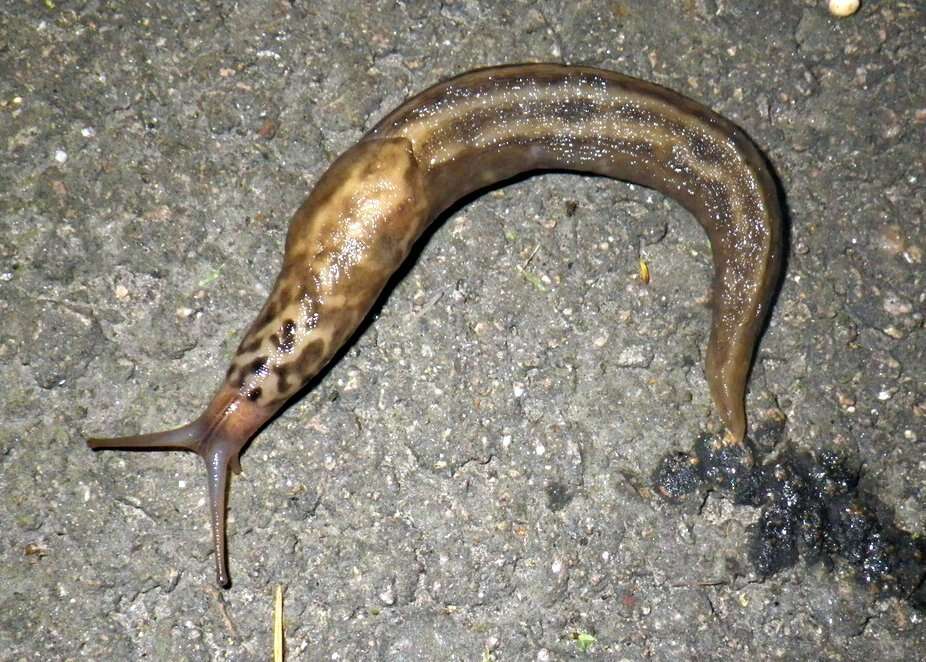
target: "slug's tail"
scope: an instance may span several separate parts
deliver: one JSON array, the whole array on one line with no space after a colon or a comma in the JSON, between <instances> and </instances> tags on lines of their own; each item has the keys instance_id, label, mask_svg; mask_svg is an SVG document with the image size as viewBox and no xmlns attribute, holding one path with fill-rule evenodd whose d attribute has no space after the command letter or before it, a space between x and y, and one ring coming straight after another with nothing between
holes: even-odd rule
<instances>
[{"instance_id":1,"label":"slug's tail","mask_svg":"<svg viewBox=\"0 0 926 662\"><path fill-rule=\"evenodd\" d=\"M248 441L272 414L242 399L236 391L225 387L216 396L205 412L193 422L170 431L115 438L89 438L86 443L92 450L185 450L197 453L206 463L211 525L215 555L217 583L226 588L230 583L227 561L226 536L227 489L229 471L240 473L239 454Z\"/></svg>"}]
</instances>

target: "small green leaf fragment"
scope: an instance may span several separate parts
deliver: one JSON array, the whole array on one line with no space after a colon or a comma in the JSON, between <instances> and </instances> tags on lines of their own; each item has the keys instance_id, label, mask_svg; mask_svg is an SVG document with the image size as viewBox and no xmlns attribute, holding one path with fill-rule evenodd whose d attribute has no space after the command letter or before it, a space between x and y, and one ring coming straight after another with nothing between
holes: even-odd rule
<instances>
[{"instance_id":1,"label":"small green leaf fragment","mask_svg":"<svg viewBox=\"0 0 926 662\"><path fill-rule=\"evenodd\" d=\"M592 634L585 632L579 632L575 634L576 644L581 651L587 653L591 647L591 646L595 644L597 640Z\"/></svg>"},{"instance_id":2,"label":"small green leaf fragment","mask_svg":"<svg viewBox=\"0 0 926 662\"><path fill-rule=\"evenodd\" d=\"M224 263L216 268L202 279L198 282L198 287L202 288L206 287L216 281L220 277L221 273L224 268Z\"/></svg>"},{"instance_id":3,"label":"small green leaf fragment","mask_svg":"<svg viewBox=\"0 0 926 662\"><path fill-rule=\"evenodd\" d=\"M545 292L547 289L543 283L540 277L528 271L523 269L519 269L519 270L523 277L537 289L542 292Z\"/></svg>"}]
</instances>

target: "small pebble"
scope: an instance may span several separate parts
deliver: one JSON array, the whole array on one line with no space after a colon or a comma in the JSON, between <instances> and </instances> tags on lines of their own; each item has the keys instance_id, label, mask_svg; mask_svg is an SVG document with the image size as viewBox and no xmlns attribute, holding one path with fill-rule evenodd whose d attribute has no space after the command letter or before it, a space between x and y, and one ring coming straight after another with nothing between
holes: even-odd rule
<instances>
[{"instance_id":1,"label":"small pebble","mask_svg":"<svg viewBox=\"0 0 926 662\"><path fill-rule=\"evenodd\" d=\"M829 0L829 10L832 15L838 17L847 17L853 15L860 7L860 0Z\"/></svg>"}]
</instances>

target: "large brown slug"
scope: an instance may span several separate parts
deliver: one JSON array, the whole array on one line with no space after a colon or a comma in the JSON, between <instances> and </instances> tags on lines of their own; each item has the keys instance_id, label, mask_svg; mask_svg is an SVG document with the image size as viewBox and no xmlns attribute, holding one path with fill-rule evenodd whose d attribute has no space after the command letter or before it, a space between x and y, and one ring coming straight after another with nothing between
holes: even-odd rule
<instances>
[{"instance_id":1,"label":"large brown slug","mask_svg":"<svg viewBox=\"0 0 926 662\"><path fill-rule=\"evenodd\" d=\"M239 452L262 425L322 369L363 320L383 288L433 219L463 195L531 170L564 169L608 176L654 188L678 201L695 216L709 236L714 258L713 317L705 370L717 414L735 440L742 440L746 428L744 398L750 365L780 272L782 252L782 219L774 182L759 152L739 128L702 105L665 88L603 69L529 63L476 70L439 84L406 101L331 165L292 219L285 246L284 264L266 304L243 338L222 385L205 412L191 424L172 431L113 439L89 439L91 449L182 449L197 452L206 462L218 583L228 586L225 540L226 485L229 469L239 473Z\"/></svg>"}]
</instances>

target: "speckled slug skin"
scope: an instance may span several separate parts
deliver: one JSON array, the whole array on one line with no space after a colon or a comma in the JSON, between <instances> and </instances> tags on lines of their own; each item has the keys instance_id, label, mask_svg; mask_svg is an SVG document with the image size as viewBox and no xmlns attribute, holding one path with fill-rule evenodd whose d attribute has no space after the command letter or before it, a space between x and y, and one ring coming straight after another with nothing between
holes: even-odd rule
<instances>
[{"instance_id":1,"label":"speckled slug skin","mask_svg":"<svg viewBox=\"0 0 926 662\"><path fill-rule=\"evenodd\" d=\"M781 212L773 180L759 152L740 129L704 106L660 86L601 69L530 63L476 70L437 85L403 103L332 164L291 220L282 269L263 309L247 331L218 393L202 416L189 425L168 432L113 439L90 439L90 448L183 449L199 453L207 464L218 583L229 585L225 545L226 482L229 469L239 473L238 453L262 425L323 368L361 323L389 279L434 218L462 196L524 172L547 169L565 169L608 176L653 188L675 199L695 216L709 236L714 259L713 316L705 369L716 412L734 440L743 440L746 428L744 398L750 365L779 275L782 252Z\"/></svg>"}]
</instances>

